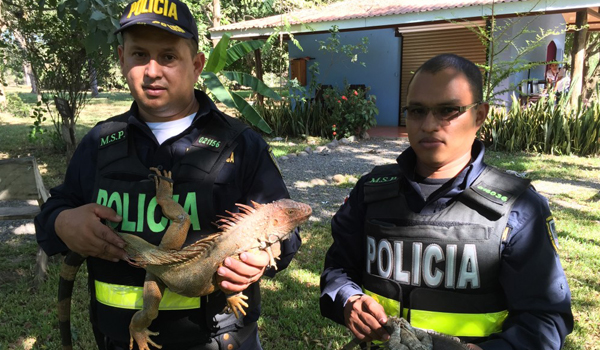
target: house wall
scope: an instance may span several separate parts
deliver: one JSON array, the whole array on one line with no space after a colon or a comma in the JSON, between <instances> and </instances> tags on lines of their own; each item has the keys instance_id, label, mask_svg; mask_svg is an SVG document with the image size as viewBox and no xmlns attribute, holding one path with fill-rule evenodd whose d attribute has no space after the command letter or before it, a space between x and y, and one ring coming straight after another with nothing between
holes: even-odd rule
<instances>
[{"instance_id":1,"label":"house wall","mask_svg":"<svg viewBox=\"0 0 600 350\"><path fill-rule=\"evenodd\" d=\"M307 88L311 83L310 66L318 62L320 73L316 78L320 84L342 87L345 81L349 84L363 84L371 88L370 93L376 96L379 114L376 118L378 126L397 126L400 107L400 86L402 39L396 36L394 29L382 29L355 31L338 33L341 44L358 44L364 36L369 38L368 53L358 53L358 60L365 62L365 66L352 62L343 53L333 54L319 50L319 41L326 41L330 34L308 34L295 36L304 50L301 50L289 41L289 58L312 57L307 63ZM537 33L523 34L511 41L515 44L496 57L496 61L513 61L517 55L517 50L528 46L527 41L535 41L541 27L545 31L556 30L560 33L543 39L543 44L520 58L527 62L542 62L546 60L547 45L553 40L557 47L557 61L564 58L565 26L562 14L524 17L515 19L505 37L513 39L526 25ZM512 75L497 87L497 92L512 85L517 86L529 76L526 70ZM545 64L531 69L530 77L544 82ZM512 93L506 93L496 96L510 105ZM498 19L498 26L508 25L509 19Z\"/></svg>"},{"instance_id":2,"label":"house wall","mask_svg":"<svg viewBox=\"0 0 600 350\"><path fill-rule=\"evenodd\" d=\"M358 53L358 61L364 62L365 66L350 62L349 58L343 54L333 54L319 50L319 41L326 41L330 34L319 34L299 35L295 36L304 50L302 51L292 43L288 43L290 59L308 56L315 59L307 61L307 87L311 84L310 66L318 61L320 74L316 78L319 83L326 85L332 85L342 88L345 80L349 84L363 84L372 89L368 92L376 97L376 103L380 114L376 117L378 126L398 126L399 109L401 46L401 38L395 36L394 29L378 29L338 33L341 45L349 44L354 45L359 44L364 36L369 38L368 53Z\"/></svg>"},{"instance_id":3,"label":"house wall","mask_svg":"<svg viewBox=\"0 0 600 350\"><path fill-rule=\"evenodd\" d=\"M527 41L536 41L536 35L540 34L540 28L545 31L556 30L559 34L549 36L542 41L543 44L520 58L528 62L542 62L546 61L546 54L548 45L551 41L555 42L557 49L557 61L564 59L565 28L566 30L565 21L562 15L559 14L545 15L516 18L504 38L511 39L527 26L536 33L523 34L513 39L514 45L497 56L496 61L512 61L518 54L517 50L528 46ZM500 91L513 85L517 86L524 80L528 78L528 70L513 74L498 87L495 91ZM531 79L537 79L542 82L544 82L546 65L542 65L531 69L529 73ZM505 93L498 96L509 105L511 100L512 93ZM497 23L501 26L505 26L509 24L510 19L500 19Z\"/></svg>"}]
</instances>

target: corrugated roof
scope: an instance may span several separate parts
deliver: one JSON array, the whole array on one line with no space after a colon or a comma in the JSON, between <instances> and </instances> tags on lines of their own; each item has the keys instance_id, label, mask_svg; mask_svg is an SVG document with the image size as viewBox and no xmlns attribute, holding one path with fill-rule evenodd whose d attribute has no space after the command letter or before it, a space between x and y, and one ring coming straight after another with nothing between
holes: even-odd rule
<instances>
[{"instance_id":1,"label":"corrugated roof","mask_svg":"<svg viewBox=\"0 0 600 350\"><path fill-rule=\"evenodd\" d=\"M287 21L290 25L337 21L354 19L380 17L394 15L461 8L486 5L490 5L494 2L499 3L517 2L521 0L418 0L377 0L373 1L357 0L347 0L320 7L295 11L287 14L272 16L258 19L240 22L209 29L215 32L242 30L258 28L271 28L283 25Z\"/></svg>"}]
</instances>

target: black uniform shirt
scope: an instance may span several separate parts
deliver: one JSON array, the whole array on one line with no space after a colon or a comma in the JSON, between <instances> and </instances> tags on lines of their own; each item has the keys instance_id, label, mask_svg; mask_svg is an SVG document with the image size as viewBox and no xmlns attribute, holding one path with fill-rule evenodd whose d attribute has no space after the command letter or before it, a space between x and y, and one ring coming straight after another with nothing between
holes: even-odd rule
<instances>
[{"instance_id":1,"label":"black uniform shirt","mask_svg":"<svg viewBox=\"0 0 600 350\"><path fill-rule=\"evenodd\" d=\"M510 237L502 247L500 282L506 296L509 313L501 333L491 335L487 341L477 344L486 350L497 349L559 349L564 343L565 337L573 330L573 317L571 312L569 287L557 253L554 247L548 225L551 215L547 200L530 187L516 200L507 223L512 229ZM320 305L322 315L344 325L343 310L347 299L353 295L363 294L361 287L361 276L365 259L361 257L364 240L364 221L366 209L363 199L364 195L363 186L368 176L364 176L357 184L346 201L332 219L332 234L334 242L327 253L321 280L321 292ZM450 186L445 186L425 200L422 195L420 186L415 180L416 154L410 147L396 159L402 173L403 189L410 209L416 213L431 214L444 209L478 177L486 166L483 161L484 145L476 140L472 148L472 162L455 177Z\"/></svg>"},{"instance_id":2,"label":"black uniform shirt","mask_svg":"<svg viewBox=\"0 0 600 350\"><path fill-rule=\"evenodd\" d=\"M283 198L290 198L277 165L271 155L268 145L257 132L247 129L236 138L238 144L234 151L234 162L226 164L218 175L214 190L213 200L215 212L225 215L225 210L237 211L233 203L250 204L250 201L266 203ZM69 250L56 234L54 226L57 215L64 210L81 206L92 202L95 180L100 128L96 126L82 139L68 167L63 184L51 189L51 196L35 220L38 242L49 256ZM191 126L180 134L165 141L160 146L151 130L139 117L136 102L132 105L128 122L129 137L133 138L136 151L142 163L147 167L160 166L169 171L183 156L201 130L204 118L213 113L220 113L205 93L196 90L195 95L200 104L200 108ZM277 261L278 269L282 270L288 265L301 244L300 235L297 230L291 237L282 244L281 259ZM271 270L267 273L271 275L275 272Z\"/></svg>"}]
</instances>

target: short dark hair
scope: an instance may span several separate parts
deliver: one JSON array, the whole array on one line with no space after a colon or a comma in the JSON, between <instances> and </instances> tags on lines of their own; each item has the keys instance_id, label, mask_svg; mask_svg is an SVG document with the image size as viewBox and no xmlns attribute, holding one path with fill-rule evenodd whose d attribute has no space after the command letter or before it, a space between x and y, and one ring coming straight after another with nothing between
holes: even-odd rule
<instances>
[{"instance_id":1,"label":"short dark hair","mask_svg":"<svg viewBox=\"0 0 600 350\"><path fill-rule=\"evenodd\" d=\"M444 53L436 56L423 63L416 71L410 80L408 86L409 87L416 75L421 71L434 74L448 68L452 68L465 75L470 86L474 98L476 102L483 101L483 79L480 69L471 61L463 57L454 54Z\"/></svg>"}]
</instances>

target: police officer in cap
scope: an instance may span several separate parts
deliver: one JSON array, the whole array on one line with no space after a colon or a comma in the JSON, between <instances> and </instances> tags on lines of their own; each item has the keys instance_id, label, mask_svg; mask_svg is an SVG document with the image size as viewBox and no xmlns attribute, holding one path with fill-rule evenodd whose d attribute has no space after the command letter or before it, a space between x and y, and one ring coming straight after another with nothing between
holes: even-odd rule
<instances>
[{"instance_id":1,"label":"police officer in cap","mask_svg":"<svg viewBox=\"0 0 600 350\"><path fill-rule=\"evenodd\" d=\"M477 66L465 58L450 53L431 58L417 70L409 84L406 105L403 109L410 145L397 159L397 163L374 168L371 173L362 177L332 220L333 243L327 253L321 280L320 308L323 315L349 328L355 337L363 341L384 341L390 337L383 327L389 316L405 317L414 327L432 330L461 338L472 349L560 349L573 328L569 288L559 258L553 220L546 199L536 192L527 180L506 173L484 164L484 146L475 136L488 114L489 105L483 101L482 76Z\"/></svg>"},{"instance_id":2,"label":"police officer in cap","mask_svg":"<svg viewBox=\"0 0 600 350\"><path fill-rule=\"evenodd\" d=\"M205 55L198 52L197 26L187 6L178 0L140 1L127 5L120 21L123 44L118 49L119 62L134 101L129 111L98 124L82 140L69 164L63 184L51 190L51 197L35 220L38 242L49 255L71 250L87 256L91 297L90 317L99 349L116 350L129 349L129 323L140 303L145 270L127 265L124 243L103 221L111 222L118 231L137 235L155 245L159 244L168 224L156 202L154 181L148 178L150 166L172 172L174 197L190 215L191 226L187 238L186 245L216 231L217 215L226 215L226 211L237 211L235 204L266 203L289 197L278 167L265 141L245 124L220 112L206 94L193 88L205 64ZM276 269L266 269L270 259L266 252L241 254L240 259L227 258L218 271L221 289L231 293L243 291L249 298L245 316L239 319L224 311L226 294L220 290L202 298L185 298L165 292L157 317L148 329L159 334L150 338L165 350L238 349L261 349L256 322L260 313L260 294L258 281L263 274L273 276ZM282 252L276 266L280 272L289 264L301 242L297 231L278 248Z\"/></svg>"}]
</instances>

